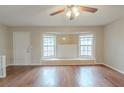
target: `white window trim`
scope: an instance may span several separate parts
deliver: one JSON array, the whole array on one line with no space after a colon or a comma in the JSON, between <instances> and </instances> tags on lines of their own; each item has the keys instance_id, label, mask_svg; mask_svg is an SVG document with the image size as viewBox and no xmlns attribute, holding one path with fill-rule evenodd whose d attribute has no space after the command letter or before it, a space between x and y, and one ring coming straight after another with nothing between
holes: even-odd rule
<instances>
[{"instance_id":1,"label":"white window trim","mask_svg":"<svg viewBox=\"0 0 124 93\"><path fill-rule=\"evenodd\" d=\"M79 52L78 50L79 54L78 52L79 58L86 58L91 59L95 59L95 44L96 38L94 34L90 33L85 33L83 34L79 34L78 38L78 42ZM93 42L93 46L92 44L93 48L91 52L92 54L92 56L81 56L81 52L80 49L81 51L80 44L80 36L84 36L85 35L93 35L93 39L94 37Z\"/></svg>"},{"instance_id":2,"label":"white window trim","mask_svg":"<svg viewBox=\"0 0 124 93\"><path fill-rule=\"evenodd\" d=\"M43 34L42 37L42 43L41 41L42 45L41 43L42 47L41 45L42 48L41 49L42 57L40 58L45 59L49 59L56 58L56 35L54 34L50 34L46 33L48 34ZM44 36L54 36L55 42L54 52L54 56L44 56L44 43L43 45L44 41Z\"/></svg>"}]
</instances>

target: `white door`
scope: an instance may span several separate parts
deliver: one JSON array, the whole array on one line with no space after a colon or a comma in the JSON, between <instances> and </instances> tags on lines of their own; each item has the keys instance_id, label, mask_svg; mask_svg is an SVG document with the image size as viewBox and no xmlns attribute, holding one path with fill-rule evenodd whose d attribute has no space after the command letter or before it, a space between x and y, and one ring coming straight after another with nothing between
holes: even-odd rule
<instances>
[{"instance_id":1,"label":"white door","mask_svg":"<svg viewBox=\"0 0 124 93\"><path fill-rule=\"evenodd\" d=\"M30 36L30 32L13 32L13 41L14 55L14 64L17 65L27 65L31 63L31 47Z\"/></svg>"}]
</instances>

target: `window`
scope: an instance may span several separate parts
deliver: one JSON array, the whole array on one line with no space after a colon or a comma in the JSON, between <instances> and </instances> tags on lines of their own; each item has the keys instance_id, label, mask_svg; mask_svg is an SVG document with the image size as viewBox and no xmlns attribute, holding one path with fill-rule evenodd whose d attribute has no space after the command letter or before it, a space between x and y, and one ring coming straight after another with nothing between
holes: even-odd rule
<instances>
[{"instance_id":1,"label":"window","mask_svg":"<svg viewBox=\"0 0 124 93\"><path fill-rule=\"evenodd\" d=\"M50 58L51 58L55 57L55 53L56 43L56 39L55 35L44 35L43 38L43 57Z\"/></svg>"},{"instance_id":2,"label":"window","mask_svg":"<svg viewBox=\"0 0 124 93\"><path fill-rule=\"evenodd\" d=\"M79 38L79 53L80 57L89 57L87 58L92 57L93 57L94 45L94 36L92 35L80 35Z\"/></svg>"}]
</instances>

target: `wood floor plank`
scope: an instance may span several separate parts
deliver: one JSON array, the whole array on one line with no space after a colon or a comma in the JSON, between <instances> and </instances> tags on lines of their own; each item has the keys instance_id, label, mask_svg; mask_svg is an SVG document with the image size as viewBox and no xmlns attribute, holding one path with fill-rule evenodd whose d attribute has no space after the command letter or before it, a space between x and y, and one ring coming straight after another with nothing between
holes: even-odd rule
<instances>
[{"instance_id":1,"label":"wood floor plank","mask_svg":"<svg viewBox=\"0 0 124 93\"><path fill-rule=\"evenodd\" d=\"M0 79L0 87L124 87L124 75L110 68L105 66L100 65L98 66L12 66L7 68L7 77L3 79Z\"/></svg>"}]
</instances>

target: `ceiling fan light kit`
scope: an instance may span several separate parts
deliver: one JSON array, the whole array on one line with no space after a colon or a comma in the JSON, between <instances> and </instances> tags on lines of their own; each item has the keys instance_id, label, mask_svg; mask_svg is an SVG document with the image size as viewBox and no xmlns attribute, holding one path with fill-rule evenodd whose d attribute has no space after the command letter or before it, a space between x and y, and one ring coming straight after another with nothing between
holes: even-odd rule
<instances>
[{"instance_id":1,"label":"ceiling fan light kit","mask_svg":"<svg viewBox=\"0 0 124 93\"><path fill-rule=\"evenodd\" d=\"M71 20L75 19L76 18L80 15L80 9L79 11L80 7L78 6L70 5L69 7L68 5L65 11L66 11L66 17L70 19Z\"/></svg>"},{"instance_id":2,"label":"ceiling fan light kit","mask_svg":"<svg viewBox=\"0 0 124 93\"><path fill-rule=\"evenodd\" d=\"M81 11L86 12L94 13L98 10L95 8L88 7L84 6L74 5L67 5L66 8L61 9L50 14L50 16L55 16L53 15L59 14L63 12L65 12L66 17L70 19L71 20L72 20L78 17L79 16Z\"/></svg>"}]
</instances>

